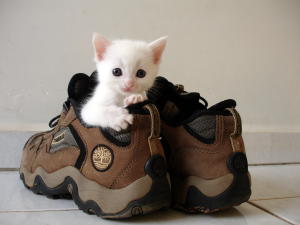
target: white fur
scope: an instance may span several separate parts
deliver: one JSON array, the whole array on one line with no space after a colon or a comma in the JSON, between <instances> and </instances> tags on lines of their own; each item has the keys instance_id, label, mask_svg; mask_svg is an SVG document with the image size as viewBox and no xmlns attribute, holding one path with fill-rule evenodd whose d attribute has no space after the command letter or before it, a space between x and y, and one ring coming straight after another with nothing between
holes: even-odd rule
<instances>
[{"instance_id":1,"label":"white fur","mask_svg":"<svg viewBox=\"0 0 300 225\"><path fill-rule=\"evenodd\" d=\"M98 74L99 83L90 99L83 105L81 112L81 116L85 123L93 126L110 127L118 131L125 128L133 122L133 116L129 114L127 110L122 107L147 100L145 91L151 87L157 74L161 56L166 44L166 37L161 38L149 44L141 41L120 40L110 41L104 37L98 34L94 34L93 41L95 53L95 58ZM118 77L114 76L112 72L114 68L121 68L123 75ZM146 76L142 78L137 77L136 74L139 69L146 71Z\"/></svg>"}]
</instances>

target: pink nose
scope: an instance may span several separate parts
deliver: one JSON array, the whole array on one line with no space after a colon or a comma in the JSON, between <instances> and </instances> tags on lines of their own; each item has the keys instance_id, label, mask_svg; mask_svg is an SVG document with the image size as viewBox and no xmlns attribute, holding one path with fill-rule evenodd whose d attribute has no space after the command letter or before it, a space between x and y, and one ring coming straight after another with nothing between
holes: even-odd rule
<instances>
[{"instance_id":1,"label":"pink nose","mask_svg":"<svg viewBox=\"0 0 300 225\"><path fill-rule=\"evenodd\" d=\"M129 89L133 87L134 85L134 81L130 79L126 80L125 79L124 85Z\"/></svg>"}]
</instances>

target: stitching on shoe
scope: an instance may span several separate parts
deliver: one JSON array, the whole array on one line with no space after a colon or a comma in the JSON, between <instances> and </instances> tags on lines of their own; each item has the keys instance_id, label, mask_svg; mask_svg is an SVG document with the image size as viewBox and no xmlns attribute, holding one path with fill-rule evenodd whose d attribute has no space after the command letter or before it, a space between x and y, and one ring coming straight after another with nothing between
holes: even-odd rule
<instances>
[{"instance_id":1,"label":"stitching on shoe","mask_svg":"<svg viewBox=\"0 0 300 225\"><path fill-rule=\"evenodd\" d=\"M184 131L188 136L190 139L199 144L203 146L205 146L210 147L208 146L213 146L217 145L217 144L219 140L219 139L218 135L216 135L215 141L213 144L206 144L198 140L186 131L186 129L184 129ZM220 131L221 129L221 133L224 128L223 124L224 122L224 120L222 116L218 116L217 114L217 119L215 120L219 120L221 123L222 124L216 127L216 134L218 134Z\"/></svg>"},{"instance_id":2,"label":"stitching on shoe","mask_svg":"<svg viewBox=\"0 0 300 225\"><path fill-rule=\"evenodd\" d=\"M48 140L46 140L45 141L46 149L46 153L50 153L51 143L54 137L54 133L53 135L52 133ZM49 140L49 146L48 144L47 146L48 142L47 141ZM56 134L58 132L57 130Z\"/></svg>"},{"instance_id":3,"label":"stitching on shoe","mask_svg":"<svg viewBox=\"0 0 300 225\"><path fill-rule=\"evenodd\" d=\"M37 156L38 155L40 151L37 153L36 153L31 166L30 171L31 172L33 172L33 166L35 163Z\"/></svg>"},{"instance_id":4,"label":"stitching on shoe","mask_svg":"<svg viewBox=\"0 0 300 225\"><path fill-rule=\"evenodd\" d=\"M74 112L74 116L73 114L71 118L71 115L68 119L66 115L66 117L64 121L62 121L61 126L66 127L74 121L77 117L75 113Z\"/></svg>"},{"instance_id":5,"label":"stitching on shoe","mask_svg":"<svg viewBox=\"0 0 300 225\"><path fill-rule=\"evenodd\" d=\"M222 116L220 116L216 115L216 122L217 126L216 127L216 135L215 142L212 144L206 144L201 142L194 137L186 131L186 130L183 126L183 129L188 138L192 140L192 141L205 147L212 147L216 146L219 141L220 137L219 133L222 132L224 126L223 125L223 121L224 121ZM170 162L172 166L171 167L173 171L174 166L173 166L176 162L178 158L178 156L184 147L178 149L175 155L170 157L169 163ZM207 150L204 150L204 154L205 152ZM221 143L218 144L221 145ZM222 141L221 139L220 142Z\"/></svg>"},{"instance_id":6,"label":"stitching on shoe","mask_svg":"<svg viewBox=\"0 0 300 225\"><path fill-rule=\"evenodd\" d=\"M66 148L76 148L78 149L64 149L57 151L53 153L47 153L46 151L46 155L47 154L51 157L55 156L55 154L58 154L64 152L62 153L76 151L76 152L78 151L80 152L79 148L75 147L77 146L70 146ZM36 161L37 155L38 157L39 152L43 152L39 150L35 157L32 165L31 172L33 171L33 167ZM43 169L45 168L40 165ZM35 167L37 168L40 166Z\"/></svg>"},{"instance_id":7,"label":"stitching on shoe","mask_svg":"<svg viewBox=\"0 0 300 225\"><path fill-rule=\"evenodd\" d=\"M33 172L33 168L36 161L37 157L41 151L42 152L45 148L45 152L48 153L46 152L47 150L47 145L46 142L44 146L42 146L42 148L37 151L31 165L31 172Z\"/></svg>"},{"instance_id":8,"label":"stitching on shoe","mask_svg":"<svg viewBox=\"0 0 300 225\"><path fill-rule=\"evenodd\" d=\"M216 136L215 143L211 144L211 145L203 143L199 141L188 133L184 128L184 130L186 134L187 134L189 138L198 144L202 145L204 147L210 147L219 146L212 152L208 150L201 150L201 148L190 148L182 147L178 149L172 160L172 170L174 169L174 165L175 165L179 157L179 155L183 154L185 152L189 151L193 151L202 153L207 154L218 154L221 150L224 145L223 135L220 135L220 133L222 134L225 126L223 125L224 121L223 117L219 116L218 115L216 120L219 120L219 122L216 128Z\"/></svg>"},{"instance_id":9,"label":"stitching on shoe","mask_svg":"<svg viewBox=\"0 0 300 225\"><path fill-rule=\"evenodd\" d=\"M108 140L110 147L111 146L115 148L119 148L118 149L126 151L127 150L131 149L135 142L135 135L133 131L135 128L137 131L137 123L134 128L133 126L133 129L131 129L131 143L126 147L119 146L114 144L115 143L110 142L102 133L100 130L100 132L103 137L107 140ZM135 117L137 120L137 116L135 113Z\"/></svg>"},{"instance_id":10,"label":"stitching on shoe","mask_svg":"<svg viewBox=\"0 0 300 225\"><path fill-rule=\"evenodd\" d=\"M224 137L228 135L229 135L230 132L227 131L223 132L222 131L224 131L226 126L225 125L226 121L222 118L219 119L223 122L221 122L221 135L222 134L220 139L220 143L219 144L215 150L216 151L204 150L200 149L202 148L186 148L182 147L179 151L178 149L178 153L181 152L181 153L185 152L190 151L198 152L206 154L217 154L221 152L224 147L225 143ZM216 145L215 143L214 145Z\"/></svg>"},{"instance_id":11,"label":"stitching on shoe","mask_svg":"<svg viewBox=\"0 0 300 225\"><path fill-rule=\"evenodd\" d=\"M34 139L40 137L38 136L43 136L48 132L42 132L35 134L29 138L29 139L24 147L24 150L27 146L29 148L30 147L31 148L36 141L33 143L32 142Z\"/></svg>"},{"instance_id":12,"label":"stitching on shoe","mask_svg":"<svg viewBox=\"0 0 300 225\"><path fill-rule=\"evenodd\" d=\"M143 143L141 140L140 144L138 141L137 151L134 152L130 162L128 166L124 169L113 183L110 188L112 188L118 184L118 183L126 174L132 167L139 158L141 151L142 143ZM142 124L143 117L142 116L140 121L138 121L138 124ZM137 138L139 138L140 135L141 137L143 133L142 128L140 134ZM137 127L139 127L138 125Z\"/></svg>"},{"instance_id":13,"label":"stitching on shoe","mask_svg":"<svg viewBox=\"0 0 300 225\"><path fill-rule=\"evenodd\" d=\"M128 166L123 170L115 180L110 187L110 188L114 188L118 183L126 174L133 166L135 163L139 158L141 151L143 140L139 141L141 142L136 142L138 143L137 150L134 152L130 162ZM139 134L137 137L138 138L143 135L143 131L141 128ZM140 122L138 119L138 125L143 124L142 123L143 117L141 117ZM137 126L137 127L138 128L140 126Z\"/></svg>"},{"instance_id":14,"label":"stitching on shoe","mask_svg":"<svg viewBox=\"0 0 300 225\"><path fill-rule=\"evenodd\" d=\"M54 155L57 154L64 152L76 151L80 152L80 149L76 146L69 146L64 149L59 150L52 153L49 153L50 157L56 156ZM66 149L68 148L76 148L74 149Z\"/></svg>"},{"instance_id":15,"label":"stitching on shoe","mask_svg":"<svg viewBox=\"0 0 300 225\"><path fill-rule=\"evenodd\" d=\"M40 152L45 149L46 154L47 152L47 137L45 141L45 142L41 148L40 147L40 146L43 141L43 137L42 136L40 143L38 145L36 150L35 150L36 152L31 165L31 173L33 170L33 168L36 161L36 159ZM50 141L53 140L49 138L54 136L52 136L52 135L48 137L50 140Z\"/></svg>"},{"instance_id":16,"label":"stitching on shoe","mask_svg":"<svg viewBox=\"0 0 300 225\"><path fill-rule=\"evenodd\" d=\"M226 141L225 141L224 137L226 137L230 133L229 131L225 131L224 134L222 131L224 131L226 126L225 121L222 117L220 117L221 123L221 127L222 127L221 132L224 135L221 135L220 145L217 147L216 151L210 152L207 150L202 150L199 148L184 148L184 147L179 149L176 154L173 161L172 170L174 170L175 166L178 161L180 157L179 157L180 155L185 153L189 151L192 151L200 153L209 154L217 154L221 152L224 147Z\"/></svg>"}]
</instances>

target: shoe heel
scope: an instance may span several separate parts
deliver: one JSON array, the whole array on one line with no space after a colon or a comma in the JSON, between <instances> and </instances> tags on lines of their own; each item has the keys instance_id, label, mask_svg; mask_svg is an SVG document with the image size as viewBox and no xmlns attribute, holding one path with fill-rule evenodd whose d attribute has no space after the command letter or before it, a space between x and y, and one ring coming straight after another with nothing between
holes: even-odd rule
<instances>
[{"instance_id":1,"label":"shoe heel","mask_svg":"<svg viewBox=\"0 0 300 225\"><path fill-rule=\"evenodd\" d=\"M220 195L213 197L207 197L202 193L194 186L190 186L187 193L186 200L185 204L181 206L173 206L176 208L182 208L183 207L185 211L192 212L201 212L208 213L228 208L234 206L240 205L240 204L249 200L251 193L250 182L247 174L243 175L235 175L232 183L228 189Z\"/></svg>"},{"instance_id":2,"label":"shoe heel","mask_svg":"<svg viewBox=\"0 0 300 225\"><path fill-rule=\"evenodd\" d=\"M167 172L166 163L164 157L158 154L157 154L150 157L146 163L145 168L146 173L152 178L152 185L150 191L142 198L131 202L126 208L126 209L119 213L115 214L106 215L100 216L103 218L121 218L128 217L139 214L146 214L157 210L161 208L170 206L171 202L171 194L170 185L167 176Z\"/></svg>"},{"instance_id":3,"label":"shoe heel","mask_svg":"<svg viewBox=\"0 0 300 225\"><path fill-rule=\"evenodd\" d=\"M190 184L187 190L183 195L186 193L186 196L182 197L186 199L184 204L180 204L177 202L172 202L172 207L186 211L191 212L201 212L208 213L222 209L225 209L230 207L239 205L244 202L248 201L251 195L251 186L250 175L248 171L248 167L246 155L242 152L238 152L230 155L227 161L227 166L231 173L233 178L231 183L225 191L218 195L213 197L209 197L205 195L195 186ZM211 185L211 189L215 188Z\"/></svg>"},{"instance_id":4,"label":"shoe heel","mask_svg":"<svg viewBox=\"0 0 300 225\"><path fill-rule=\"evenodd\" d=\"M75 202L81 210L89 214L93 213L102 218L111 218L113 219L130 217L139 214L144 214L152 212L157 210L165 206L169 206L171 203L171 195L170 186L167 177L166 163L162 155L156 154L149 158L145 166L145 170L148 175L152 178L152 184L149 192L143 197L137 200L132 201L128 205L123 211L116 213L104 213L100 208L96 202L92 201L85 202L80 199L78 193L77 184L72 184L73 188L72 195Z\"/></svg>"}]
</instances>

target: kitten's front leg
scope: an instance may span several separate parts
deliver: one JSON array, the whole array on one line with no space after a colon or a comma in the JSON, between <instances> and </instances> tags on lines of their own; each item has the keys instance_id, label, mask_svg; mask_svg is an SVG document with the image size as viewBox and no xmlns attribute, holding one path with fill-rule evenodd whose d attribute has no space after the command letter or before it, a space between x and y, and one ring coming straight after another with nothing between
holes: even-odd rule
<instances>
[{"instance_id":1,"label":"kitten's front leg","mask_svg":"<svg viewBox=\"0 0 300 225\"><path fill-rule=\"evenodd\" d=\"M126 98L124 101L125 106L131 105L134 104L148 100L148 99L145 94L136 94L132 95Z\"/></svg>"},{"instance_id":2,"label":"kitten's front leg","mask_svg":"<svg viewBox=\"0 0 300 225\"><path fill-rule=\"evenodd\" d=\"M87 125L106 127L110 127L116 130L117 131L119 131L128 127L128 125L133 123L133 115L129 114L127 110L123 108L115 106L85 106L87 107L83 107L81 112L81 116L85 123L89 124Z\"/></svg>"}]
</instances>

